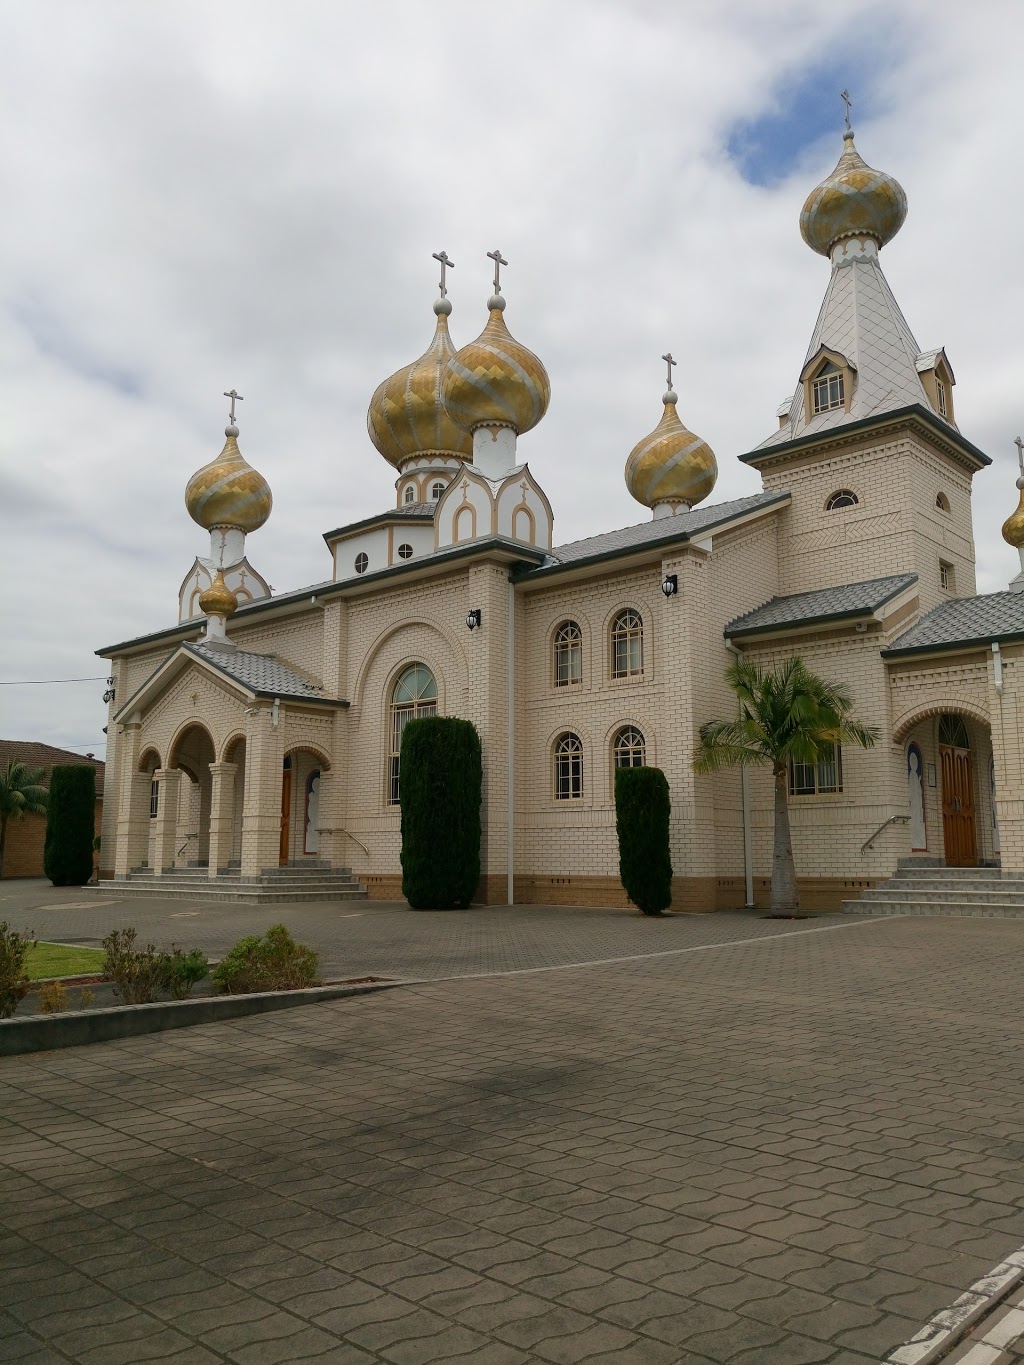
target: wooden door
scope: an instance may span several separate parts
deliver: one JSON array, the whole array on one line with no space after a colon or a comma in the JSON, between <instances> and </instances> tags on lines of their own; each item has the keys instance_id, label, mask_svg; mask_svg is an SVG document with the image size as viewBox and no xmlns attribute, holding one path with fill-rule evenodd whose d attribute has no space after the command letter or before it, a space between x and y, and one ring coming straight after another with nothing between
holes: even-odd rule
<instances>
[{"instance_id":1,"label":"wooden door","mask_svg":"<svg viewBox=\"0 0 1024 1365\"><path fill-rule=\"evenodd\" d=\"M290 821L292 786L292 770L290 764L283 769L282 777L281 820L279 863L282 867L289 862L290 841Z\"/></svg>"},{"instance_id":2,"label":"wooden door","mask_svg":"<svg viewBox=\"0 0 1024 1365\"><path fill-rule=\"evenodd\" d=\"M939 751L942 777L942 802L945 861L948 866L977 866L977 838L973 797L973 787L970 750L950 745L939 745Z\"/></svg>"}]
</instances>

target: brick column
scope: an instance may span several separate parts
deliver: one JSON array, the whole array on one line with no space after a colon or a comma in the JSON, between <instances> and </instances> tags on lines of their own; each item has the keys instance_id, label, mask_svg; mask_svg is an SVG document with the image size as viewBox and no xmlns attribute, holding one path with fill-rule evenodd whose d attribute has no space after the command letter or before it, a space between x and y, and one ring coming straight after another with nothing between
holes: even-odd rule
<instances>
[{"instance_id":1,"label":"brick column","mask_svg":"<svg viewBox=\"0 0 1024 1365\"><path fill-rule=\"evenodd\" d=\"M263 871L279 866L284 718L280 717L278 726L274 727L271 708L260 708L247 717L245 785L243 809L241 876L249 878L259 877Z\"/></svg>"},{"instance_id":2,"label":"brick column","mask_svg":"<svg viewBox=\"0 0 1024 1365\"><path fill-rule=\"evenodd\" d=\"M228 762L209 764L211 783L208 860L210 877L215 878L220 871L226 869L231 859L234 829L235 780L239 765Z\"/></svg>"},{"instance_id":3,"label":"brick column","mask_svg":"<svg viewBox=\"0 0 1024 1365\"><path fill-rule=\"evenodd\" d=\"M158 784L158 802L154 848L154 875L173 871L175 861L180 783L182 772L176 769L158 769L153 775Z\"/></svg>"},{"instance_id":4,"label":"brick column","mask_svg":"<svg viewBox=\"0 0 1024 1365\"><path fill-rule=\"evenodd\" d=\"M125 725L118 747L117 762L117 781L111 785L116 804L115 848L113 861L115 878L124 878L134 868L145 862L148 850L150 774L137 771L141 750L141 726L137 724Z\"/></svg>"},{"instance_id":5,"label":"brick column","mask_svg":"<svg viewBox=\"0 0 1024 1365\"><path fill-rule=\"evenodd\" d=\"M1001 865L1005 871L1024 872L1024 761L1019 738L1024 731L1024 650L1007 645L1002 652L1002 694L995 694L993 681L993 696L991 736L995 777L995 812L999 832ZM994 679L994 664L990 662L989 667Z\"/></svg>"}]
</instances>

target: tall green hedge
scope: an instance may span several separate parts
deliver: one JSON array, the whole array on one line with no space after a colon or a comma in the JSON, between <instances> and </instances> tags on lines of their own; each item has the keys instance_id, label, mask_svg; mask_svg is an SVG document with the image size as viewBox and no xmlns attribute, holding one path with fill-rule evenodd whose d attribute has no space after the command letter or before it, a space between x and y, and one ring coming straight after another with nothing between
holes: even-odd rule
<instances>
[{"instance_id":1,"label":"tall green hedge","mask_svg":"<svg viewBox=\"0 0 1024 1365\"><path fill-rule=\"evenodd\" d=\"M621 882L630 900L646 915L658 915L672 903L672 868L669 844L670 799L668 782L661 770L651 767L617 768L615 775L616 829L618 838Z\"/></svg>"},{"instance_id":2,"label":"tall green hedge","mask_svg":"<svg viewBox=\"0 0 1024 1365\"><path fill-rule=\"evenodd\" d=\"M95 770L90 764L55 766L51 771L44 850L44 872L55 886L81 885L90 880L93 870L94 818L96 795Z\"/></svg>"},{"instance_id":3,"label":"tall green hedge","mask_svg":"<svg viewBox=\"0 0 1024 1365\"><path fill-rule=\"evenodd\" d=\"M409 721L403 734L400 757L400 801L402 824L402 892L414 909L454 908L469 905L480 879L482 764L480 739L473 723L451 717L429 717Z\"/></svg>"}]
</instances>

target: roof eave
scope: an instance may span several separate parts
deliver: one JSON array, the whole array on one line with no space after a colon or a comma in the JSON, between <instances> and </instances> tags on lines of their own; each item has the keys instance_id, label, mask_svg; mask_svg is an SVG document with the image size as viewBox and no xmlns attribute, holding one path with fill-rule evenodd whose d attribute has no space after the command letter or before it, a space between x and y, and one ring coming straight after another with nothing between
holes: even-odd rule
<instances>
[{"instance_id":1,"label":"roof eave","mask_svg":"<svg viewBox=\"0 0 1024 1365\"><path fill-rule=\"evenodd\" d=\"M973 650L981 648L990 648L993 643L1007 643L1024 642L1024 630L1016 631L993 631L986 634L964 639L907 646L900 648L890 646L879 651L883 658L893 660L910 657L922 657L928 655L948 654L949 652Z\"/></svg>"},{"instance_id":2,"label":"roof eave","mask_svg":"<svg viewBox=\"0 0 1024 1365\"><path fill-rule=\"evenodd\" d=\"M735 629L725 628L722 634L729 639L737 639L769 634L781 635L800 632L807 632L817 626L824 626L841 620L872 619L883 625L883 618L877 614L905 594L909 594L918 586L918 575L912 574L909 582L901 583L871 605L807 617L788 622L768 624Z\"/></svg>"},{"instance_id":3,"label":"roof eave","mask_svg":"<svg viewBox=\"0 0 1024 1365\"><path fill-rule=\"evenodd\" d=\"M402 525L433 525L434 519L433 514L401 514L396 511L390 511L323 533L323 539L328 546L361 531L391 524Z\"/></svg>"},{"instance_id":4,"label":"roof eave","mask_svg":"<svg viewBox=\"0 0 1024 1365\"><path fill-rule=\"evenodd\" d=\"M976 468L984 468L992 463L991 459L954 429L919 403L904 407L858 419L770 446L759 447L738 457L741 462L756 468L779 457L795 453L820 443L833 443L872 429L915 419L923 423L933 435L952 446L961 457L966 457Z\"/></svg>"}]
</instances>

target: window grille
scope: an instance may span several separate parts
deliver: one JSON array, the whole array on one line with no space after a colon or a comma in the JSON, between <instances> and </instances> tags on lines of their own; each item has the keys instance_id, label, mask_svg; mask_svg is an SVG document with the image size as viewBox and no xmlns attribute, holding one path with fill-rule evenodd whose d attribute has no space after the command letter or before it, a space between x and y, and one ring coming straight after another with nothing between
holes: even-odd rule
<instances>
[{"instance_id":1,"label":"window grille","mask_svg":"<svg viewBox=\"0 0 1024 1365\"><path fill-rule=\"evenodd\" d=\"M812 403L814 415L844 406L844 375L834 363L828 362L812 382Z\"/></svg>"},{"instance_id":2,"label":"window grille","mask_svg":"<svg viewBox=\"0 0 1024 1365\"><path fill-rule=\"evenodd\" d=\"M636 727L628 726L620 730L615 737L613 748L614 768L644 767L646 759L645 740L643 735Z\"/></svg>"},{"instance_id":3,"label":"window grille","mask_svg":"<svg viewBox=\"0 0 1024 1365\"><path fill-rule=\"evenodd\" d=\"M842 753L840 745L831 744L824 758L812 763L791 760L789 766L789 794L793 796L808 796L839 793L843 792Z\"/></svg>"},{"instance_id":4,"label":"window grille","mask_svg":"<svg viewBox=\"0 0 1024 1365\"><path fill-rule=\"evenodd\" d=\"M580 683L582 679L582 631L575 621L566 621L556 630L554 659L556 686L567 686Z\"/></svg>"},{"instance_id":5,"label":"window grille","mask_svg":"<svg viewBox=\"0 0 1024 1365\"><path fill-rule=\"evenodd\" d=\"M616 678L640 675L643 673L643 623L639 613L632 609L626 609L618 614L613 621L611 636L612 654L612 676Z\"/></svg>"},{"instance_id":6,"label":"window grille","mask_svg":"<svg viewBox=\"0 0 1024 1365\"><path fill-rule=\"evenodd\" d=\"M557 742L555 749L555 799L560 800L570 800L581 799L583 795L583 748L579 736L567 731Z\"/></svg>"}]
</instances>

